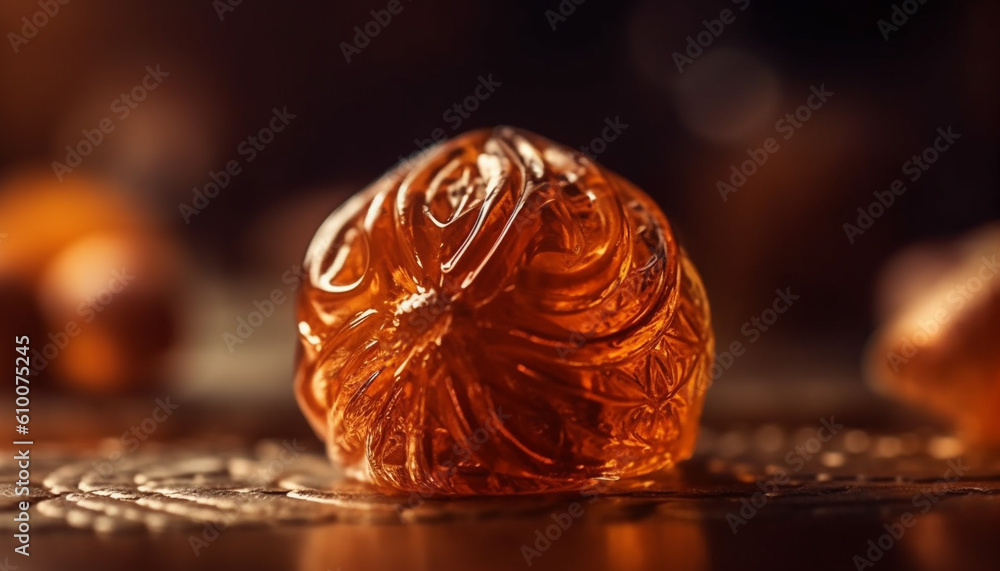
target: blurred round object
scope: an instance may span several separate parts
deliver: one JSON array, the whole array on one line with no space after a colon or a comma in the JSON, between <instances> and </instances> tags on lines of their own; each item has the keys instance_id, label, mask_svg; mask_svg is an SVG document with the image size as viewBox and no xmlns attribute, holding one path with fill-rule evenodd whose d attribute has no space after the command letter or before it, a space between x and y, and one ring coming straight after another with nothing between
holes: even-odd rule
<instances>
[{"instance_id":1,"label":"blurred round object","mask_svg":"<svg viewBox=\"0 0 1000 571\"><path fill-rule=\"evenodd\" d=\"M867 359L868 374L876 388L952 421L967 441L1000 444L1000 375L1000 226L992 226L978 231L952 245L920 248L902 254L882 280L880 297L885 298L896 292L900 299L885 308L889 316L870 344Z\"/></svg>"},{"instance_id":2,"label":"blurred round object","mask_svg":"<svg viewBox=\"0 0 1000 571\"><path fill-rule=\"evenodd\" d=\"M956 253L953 244L935 243L923 243L908 248L890 259L881 270L876 288L875 303L875 313L878 320L884 321L909 310L922 299L927 298L928 284L934 283L953 270Z\"/></svg>"},{"instance_id":3,"label":"blurred round object","mask_svg":"<svg viewBox=\"0 0 1000 571\"><path fill-rule=\"evenodd\" d=\"M224 157L217 134L222 130L222 114L214 103L212 82L200 76L198 86L171 84L170 89L154 94L134 116L120 122L116 132L107 141L107 162L110 169L132 180L145 181L148 188L176 190L165 196L156 196L157 201L173 206L162 211L170 216L176 215L176 200L190 198L191 186L204 184L210 170L219 170L220 163L232 157ZM234 153L229 148L224 151Z\"/></svg>"},{"instance_id":4,"label":"blurred round object","mask_svg":"<svg viewBox=\"0 0 1000 571\"><path fill-rule=\"evenodd\" d=\"M141 234L142 228L133 208L106 186L86 177L74 175L59 183L53 173L43 171L19 174L0 182L0 232L6 235L1 244L4 253L0 258L0 276L30 281L38 278L45 266L62 249L72 242L92 232L121 231Z\"/></svg>"},{"instance_id":5,"label":"blurred round object","mask_svg":"<svg viewBox=\"0 0 1000 571\"><path fill-rule=\"evenodd\" d=\"M774 72L765 62L747 52L724 48L709 50L692 64L678 77L675 90L677 111L683 124L698 137L716 143L736 144L753 138L771 127L775 121L780 94L778 78Z\"/></svg>"},{"instance_id":6,"label":"blurred round object","mask_svg":"<svg viewBox=\"0 0 1000 571\"><path fill-rule=\"evenodd\" d=\"M173 297L171 291L177 264L174 253L160 241L151 237L120 234L94 234L77 241L63 250L49 265L39 284L39 292L48 323L65 332L73 322L81 332L66 339L60 355L53 363L59 377L67 379L76 387L102 392L127 390L161 369L159 362L175 340L177 327Z\"/></svg>"},{"instance_id":7,"label":"blurred round object","mask_svg":"<svg viewBox=\"0 0 1000 571\"><path fill-rule=\"evenodd\" d=\"M177 281L180 265L178 253L169 240L152 228L147 215L103 183L74 175L62 183L43 175L21 175L0 186L0 228L7 234L0 259L0 285L8 328L31 336L31 373L51 378L58 384L85 392L103 393L151 388L159 378L162 359L173 342L177 326Z\"/></svg>"},{"instance_id":8,"label":"blurred round object","mask_svg":"<svg viewBox=\"0 0 1000 571\"><path fill-rule=\"evenodd\" d=\"M629 15L626 34L629 61L645 79L665 91L672 89L675 79L692 65L697 65L698 59L692 61L688 53L688 38L695 42L694 37L704 29L701 20L705 17L697 5L666 3L653 0L647 0L638 4Z\"/></svg>"},{"instance_id":9,"label":"blurred round object","mask_svg":"<svg viewBox=\"0 0 1000 571\"><path fill-rule=\"evenodd\" d=\"M217 134L223 130L226 113L219 105L217 80L194 65L178 62L150 65L129 60L96 72L74 101L61 106L64 110L52 139L52 156L62 164L73 165L71 154L80 155L78 170L107 173L134 186L129 189L142 194L135 197L155 206L150 213L170 218L175 217L177 200L190 198L191 187L203 185L210 171L226 160L220 153L236 154L233 148L222 149Z\"/></svg>"}]
</instances>

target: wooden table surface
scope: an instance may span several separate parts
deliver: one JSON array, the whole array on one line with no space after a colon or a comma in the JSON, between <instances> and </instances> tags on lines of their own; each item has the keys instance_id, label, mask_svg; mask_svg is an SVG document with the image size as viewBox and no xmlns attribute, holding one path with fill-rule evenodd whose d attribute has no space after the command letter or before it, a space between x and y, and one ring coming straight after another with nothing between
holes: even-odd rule
<instances>
[{"instance_id":1,"label":"wooden table surface","mask_svg":"<svg viewBox=\"0 0 1000 571\"><path fill-rule=\"evenodd\" d=\"M675 471L635 481L602 484L579 494L455 499L385 494L345 479L324 457L315 439L296 425L275 424L270 438L259 438L235 421L227 423L239 437L196 425L189 431L167 430L121 456L121 439L93 441L90 432L49 434L32 450L31 557L15 556L12 536L18 498L14 493L18 469L7 453L0 464L0 522L4 530L4 556L9 569L301 569L305 570L420 569L659 569L844 569L871 568L854 557L863 557L878 569L997 569L1000 561L1000 455L966 448L959 440L933 429L844 428L812 453L821 423L727 422L707 420L696 457ZM114 411L104 414L117 427Z\"/></svg>"}]
</instances>

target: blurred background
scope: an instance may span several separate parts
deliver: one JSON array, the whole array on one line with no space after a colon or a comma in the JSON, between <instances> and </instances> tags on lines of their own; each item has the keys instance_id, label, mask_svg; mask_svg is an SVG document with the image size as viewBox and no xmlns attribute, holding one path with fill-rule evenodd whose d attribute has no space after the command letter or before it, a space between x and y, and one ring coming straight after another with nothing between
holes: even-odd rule
<instances>
[{"instance_id":1,"label":"blurred background","mask_svg":"<svg viewBox=\"0 0 1000 571\"><path fill-rule=\"evenodd\" d=\"M390 14L387 2L212 2L207 0L70 2L47 14L36 0L6 0L0 7L0 27L8 39L0 57L0 283L4 333L30 336L45 365L35 389L48 401L140 392L178 395L186 401L262 404L263 410L284 410L288 426L307 431L295 408L291 382L296 342L293 310L298 268L314 230L336 206L401 160L436 140L484 126L512 124L586 151L648 192L663 208L706 281L720 351L739 341L746 349L718 371L708 413L748 401L759 414L839 399L878 410L879 401L862 382L862 351L894 294L877 295L883 267L912 244L953 239L998 218L998 70L1000 6L990 1L907 3L907 12L890 2L626 2L401 0ZM859 235L844 231L897 178L908 188ZM940 128L961 135L913 182L904 164L933 144ZM732 193L719 190L770 137L779 145ZM765 330L753 324L774 302L778 289L800 297ZM758 391L754 379L782 384L782 390Z\"/></svg>"}]
</instances>

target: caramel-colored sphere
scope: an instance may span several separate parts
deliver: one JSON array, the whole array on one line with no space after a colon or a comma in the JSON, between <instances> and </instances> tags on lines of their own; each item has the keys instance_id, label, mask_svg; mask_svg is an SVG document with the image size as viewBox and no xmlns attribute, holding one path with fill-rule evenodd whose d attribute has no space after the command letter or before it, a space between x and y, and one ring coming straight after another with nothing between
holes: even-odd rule
<instances>
[{"instance_id":1,"label":"caramel-colored sphere","mask_svg":"<svg viewBox=\"0 0 1000 571\"><path fill-rule=\"evenodd\" d=\"M592 479L634 476L670 466L691 455L714 356L707 299L701 281L656 204L638 188L584 156L530 132L502 127L467 133L435 147L390 172L345 203L322 224L308 249L298 315L301 346L296 383L297 399L314 429L326 441L330 457L354 476L388 488L449 494L493 494L575 489L592 485Z\"/></svg>"}]
</instances>

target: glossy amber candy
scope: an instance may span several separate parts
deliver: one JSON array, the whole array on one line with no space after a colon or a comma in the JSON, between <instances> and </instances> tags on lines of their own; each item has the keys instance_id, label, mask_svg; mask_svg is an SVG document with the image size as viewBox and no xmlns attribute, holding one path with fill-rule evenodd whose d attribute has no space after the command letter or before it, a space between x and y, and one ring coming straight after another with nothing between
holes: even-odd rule
<instances>
[{"instance_id":1,"label":"glossy amber candy","mask_svg":"<svg viewBox=\"0 0 1000 571\"><path fill-rule=\"evenodd\" d=\"M707 299L701 281L656 204L637 187L578 153L524 130L502 127L465 133L392 170L344 204L321 225L308 250L297 318L301 344L296 383L298 401L314 429L327 443L329 455L355 477L392 489L456 494L492 494L576 489L592 485L594 480L630 477L670 466L691 455L714 354Z\"/></svg>"},{"instance_id":2,"label":"glossy amber candy","mask_svg":"<svg viewBox=\"0 0 1000 571\"><path fill-rule=\"evenodd\" d=\"M887 297L894 294L896 307L871 343L868 359L868 371L877 388L946 419L954 424L964 439L972 443L1000 445L1000 294L1000 226L985 228L954 244L923 249L902 258L884 285Z\"/></svg>"}]
</instances>

